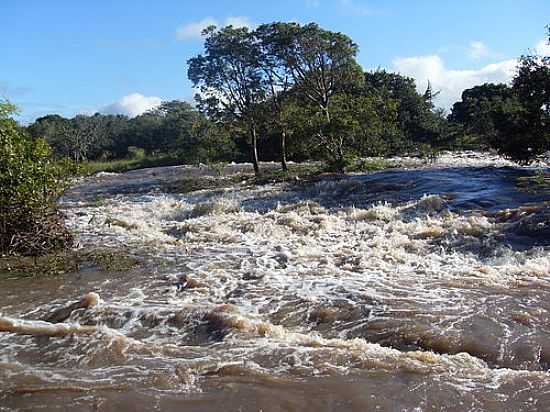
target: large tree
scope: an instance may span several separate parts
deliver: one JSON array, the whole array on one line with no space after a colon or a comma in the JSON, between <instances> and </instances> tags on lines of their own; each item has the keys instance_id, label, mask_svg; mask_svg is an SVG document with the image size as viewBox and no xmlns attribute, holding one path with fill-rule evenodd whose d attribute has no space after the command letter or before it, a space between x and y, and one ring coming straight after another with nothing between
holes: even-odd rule
<instances>
[{"instance_id":1,"label":"large tree","mask_svg":"<svg viewBox=\"0 0 550 412\"><path fill-rule=\"evenodd\" d=\"M512 86L521 105L524 109L524 120L528 125L523 137L518 140L517 145L514 145L513 153L506 153L517 157L521 161L528 161L550 149L550 55L540 55L533 54L521 56L517 74L513 81ZM547 44L550 44L550 27L549 25ZM509 138L503 130L501 138Z\"/></svg>"},{"instance_id":2,"label":"large tree","mask_svg":"<svg viewBox=\"0 0 550 412\"><path fill-rule=\"evenodd\" d=\"M272 120L267 122L274 125L280 135L281 166L284 171L288 171L287 160L287 146L286 142L289 131L289 123L286 121L283 113L285 100L288 96L289 92L295 84L290 67L286 65L284 57L287 50L292 43L294 34L299 26L295 23L278 23L260 25L254 32L257 46L260 50L259 66L263 74L263 83L266 94L266 102L265 107L270 115L265 117Z\"/></svg>"},{"instance_id":3,"label":"large tree","mask_svg":"<svg viewBox=\"0 0 550 412\"><path fill-rule=\"evenodd\" d=\"M346 35L321 29L317 24L312 23L304 26L296 25L287 26L287 35L288 41L285 48L280 50L280 57L293 79L295 86L294 92L307 101L315 113L312 119L317 127L316 134L321 144L328 148L335 158L330 160L332 164L341 170L346 148L344 144L346 140L333 124L331 107L332 99L339 93L349 92L358 83L362 83L362 71L355 59L358 49L357 45Z\"/></svg>"},{"instance_id":4,"label":"large tree","mask_svg":"<svg viewBox=\"0 0 550 412\"><path fill-rule=\"evenodd\" d=\"M295 25L291 26L288 35L291 41L282 52L282 57L292 76L296 85L307 99L318 107L329 124L331 119L329 109L331 98L337 93L345 88L348 83L352 83L358 80L360 69L354 60L359 47L346 35L325 30L321 28L316 24L312 23L304 26Z\"/></svg>"},{"instance_id":5,"label":"large tree","mask_svg":"<svg viewBox=\"0 0 550 412\"><path fill-rule=\"evenodd\" d=\"M256 46L253 34L246 28L236 28L232 26L228 26L221 29L211 26L203 31L205 38L204 53L189 59L188 77L200 91L196 96L200 109L212 119L218 121L225 121L234 124L248 135L251 149L251 157L256 175L260 173L257 148L258 132L258 117L257 112L258 106L265 98L265 90L262 83L262 73L259 67L260 51Z\"/></svg>"}]
</instances>

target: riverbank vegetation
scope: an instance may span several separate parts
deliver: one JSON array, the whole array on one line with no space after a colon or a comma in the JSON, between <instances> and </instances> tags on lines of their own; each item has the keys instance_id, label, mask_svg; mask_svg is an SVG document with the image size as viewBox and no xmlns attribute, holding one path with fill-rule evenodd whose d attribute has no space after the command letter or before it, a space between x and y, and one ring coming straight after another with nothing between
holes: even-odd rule
<instances>
[{"instance_id":1,"label":"riverbank vegetation","mask_svg":"<svg viewBox=\"0 0 550 412\"><path fill-rule=\"evenodd\" d=\"M13 120L16 107L6 102L0 103L0 254L40 255L70 245L72 240L55 205L77 165L80 173L90 174L100 170L122 172L138 168L183 164L207 165L223 173L223 165L232 162L252 162L258 183L304 177L299 172L289 176L289 161L323 163L317 171L377 170L387 163L364 158L408 154L433 158L440 149L491 149L512 160L527 164L550 149L550 57L531 54L520 57L513 84L485 84L465 90L449 114L434 105L438 92L429 85L425 91L419 91L413 79L380 69L364 72L355 59L359 48L348 35L327 31L316 24L270 23L255 28L209 27L203 31L204 51L188 60L188 76L197 90L196 105L180 101L168 101L134 118L118 115L93 114L65 118L57 114L45 115L25 127ZM260 161L279 161L281 173L270 170L261 177ZM183 181L182 190L195 185Z\"/></svg>"},{"instance_id":2,"label":"riverbank vegetation","mask_svg":"<svg viewBox=\"0 0 550 412\"><path fill-rule=\"evenodd\" d=\"M66 187L71 171L70 162L59 160L54 160L51 148L43 138L34 139L11 118L17 109L9 102L0 102L0 255L15 254L40 255L69 246L72 242L72 236L65 227L63 218L56 207L56 201Z\"/></svg>"},{"instance_id":3,"label":"riverbank vegetation","mask_svg":"<svg viewBox=\"0 0 550 412\"><path fill-rule=\"evenodd\" d=\"M519 163L528 163L549 149L550 65L548 56L527 55L520 58L517 73L511 85L489 83L466 90L448 114L433 103L439 93L429 85L426 90L419 91L413 79L380 69L364 72L356 60L358 46L346 35L326 30L315 24L271 23L253 29L229 27L209 27L204 32L204 52L189 60L188 76L197 89L196 106L180 101L164 101L160 106L134 118L118 115L78 115L70 119L57 115L43 116L25 128L34 139L43 137L58 157L67 157L80 164L90 173L100 170L121 172L137 168L179 164L215 164L221 162L251 162L259 175L259 161L280 161L282 171L288 171L288 161L323 161L329 169L341 172L352 169L365 157L407 154L432 156L442 149L491 149Z\"/></svg>"}]
</instances>

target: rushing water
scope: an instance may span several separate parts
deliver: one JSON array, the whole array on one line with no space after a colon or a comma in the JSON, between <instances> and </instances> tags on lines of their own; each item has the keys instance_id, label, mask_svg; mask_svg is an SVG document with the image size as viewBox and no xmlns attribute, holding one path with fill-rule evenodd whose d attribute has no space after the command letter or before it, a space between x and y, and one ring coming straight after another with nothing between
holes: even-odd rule
<instances>
[{"instance_id":1,"label":"rushing water","mask_svg":"<svg viewBox=\"0 0 550 412\"><path fill-rule=\"evenodd\" d=\"M550 410L550 196L546 192L533 193L517 190L517 178L534 174L533 170L510 167L504 160L471 157L449 157L440 164L409 170L402 169L345 178L327 177L311 184L242 185L183 194L162 193L160 183L205 172L189 167L151 169L119 175L104 174L81 182L64 200L68 223L78 233L80 248L107 247L156 262L126 273L83 272L61 278L37 278L0 281L2 315L33 320L43 319L92 291L102 298L90 307L73 307L64 323L96 327L92 333L52 337L8 334L0 335L0 410L135 410L356 411L507 411ZM233 166L227 172L238 172L243 166Z\"/></svg>"}]
</instances>

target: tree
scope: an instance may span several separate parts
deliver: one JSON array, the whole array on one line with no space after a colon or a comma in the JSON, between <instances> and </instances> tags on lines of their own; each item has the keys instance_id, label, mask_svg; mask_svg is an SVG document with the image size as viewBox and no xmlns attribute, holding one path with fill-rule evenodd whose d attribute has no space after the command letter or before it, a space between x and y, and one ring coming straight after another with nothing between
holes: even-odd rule
<instances>
[{"instance_id":1,"label":"tree","mask_svg":"<svg viewBox=\"0 0 550 412\"><path fill-rule=\"evenodd\" d=\"M331 130L327 133L327 137L323 142L323 148L327 153L329 161L329 166L341 172L351 165L356 157L363 156L381 156L387 154L391 147L391 141L388 137L397 133L397 105L394 101L384 102L376 95L364 96L356 96L342 93L334 96L330 109L331 121L330 126Z\"/></svg>"},{"instance_id":2,"label":"tree","mask_svg":"<svg viewBox=\"0 0 550 412\"><path fill-rule=\"evenodd\" d=\"M61 154L63 145L60 140L60 131L64 124L69 122L70 120L56 114L51 115L47 115L36 119L35 122L29 125L27 129L31 136L35 138L44 138L57 154Z\"/></svg>"},{"instance_id":3,"label":"tree","mask_svg":"<svg viewBox=\"0 0 550 412\"><path fill-rule=\"evenodd\" d=\"M337 157L330 162L339 168L343 163L345 146L343 144L346 140L332 124L333 120L331 114L331 99L338 93L346 92L354 84L362 81L362 71L355 60L358 49L357 45L346 35L325 30L313 23L303 26L297 24L286 26L286 35L287 41L284 48L278 50L280 57L292 77L295 87L295 92L311 103L316 113L312 119L317 128L316 134L321 143L335 149L328 151Z\"/></svg>"},{"instance_id":4,"label":"tree","mask_svg":"<svg viewBox=\"0 0 550 412\"><path fill-rule=\"evenodd\" d=\"M63 124L60 131L59 131L62 137L63 150L64 154L71 158L74 162L78 163L87 160L88 153L92 147L99 139L99 133L100 128L98 120L84 115L78 115L71 119L70 124Z\"/></svg>"},{"instance_id":5,"label":"tree","mask_svg":"<svg viewBox=\"0 0 550 412\"><path fill-rule=\"evenodd\" d=\"M373 93L381 95L385 99L392 99L398 102L398 115L397 119L401 135L404 140L403 145L408 145L422 143L433 143L439 136L439 131L441 120L439 116L434 112L434 106L432 100L438 95L432 91L431 85L427 88L426 92L422 95L418 93L414 79L402 76L400 74L388 72L384 70L378 70L365 73L366 93Z\"/></svg>"},{"instance_id":6,"label":"tree","mask_svg":"<svg viewBox=\"0 0 550 412\"><path fill-rule=\"evenodd\" d=\"M288 123L284 121L283 110L284 100L287 96L290 90L294 85L290 69L285 63L284 55L289 46L292 44L293 37L292 37L298 26L294 23L273 23L261 25L257 28L254 33L260 52L259 66L263 74L263 82L266 93L267 106L269 109L271 122L279 130L280 136L281 167L284 171L288 171L287 160L287 147L286 142L289 131Z\"/></svg>"},{"instance_id":7,"label":"tree","mask_svg":"<svg viewBox=\"0 0 550 412\"><path fill-rule=\"evenodd\" d=\"M450 119L462 124L466 133L471 132L481 134L491 147L495 149L502 155L523 164L527 164L539 155L550 149L550 56L538 56L533 54L520 57L517 73L512 82L512 86L487 84L464 91L461 102L455 103Z\"/></svg>"},{"instance_id":8,"label":"tree","mask_svg":"<svg viewBox=\"0 0 550 412\"><path fill-rule=\"evenodd\" d=\"M504 84L497 84L485 83L485 84L464 90L461 97L461 101L457 102L453 105L449 119L450 121L461 125L463 135L470 137L467 139L461 138L474 144L478 147L488 147L495 138L497 131L495 125L495 113L510 102L514 95L512 88Z\"/></svg>"},{"instance_id":9,"label":"tree","mask_svg":"<svg viewBox=\"0 0 550 412\"><path fill-rule=\"evenodd\" d=\"M87 159L88 154L94 145L98 143L100 139L101 123L102 120L101 115L92 116L78 115L71 119L66 119L58 115L50 115L37 119L35 123L29 127L29 131L33 137L39 137L43 136L55 149L58 154L71 158L74 162L78 163Z\"/></svg>"},{"instance_id":10,"label":"tree","mask_svg":"<svg viewBox=\"0 0 550 412\"><path fill-rule=\"evenodd\" d=\"M528 163L539 155L550 149L550 56L542 56L530 55L521 57L518 69L518 73L513 80L512 88L514 92L514 100L499 108L494 115L494 120L497 132L492 140L492 144L500 153L521 163Z\"/></svg>"},{"instance_id":11,"label":"tree","mask_svg":"<svg viewBox=\"0 0 550 412\"><path fill-rule=\"evenodd\" d=\"M525 130L521 141L513 152L505 151L504 153L522 162L527 162L550 149L550 56L532 55L521 56L518 71L513 81L512 87L519 101L524 109L523 114L523 121L528 126ZM547 41L550 45L550 27L549 25ZM506 138L506 130L501 130L502 138Z\"/></svg>"},{"instance_id":12,"label":"tree","mask_svg":"<svg viewBox=\"0 0 550 412\"><path fill-rule=\"evenodd\" d=\"M251 156L255 173L260 174L257 146L257 135L258 123L256 110L258 106L265 98L265 93L262 82L262 73L259 67L259 50L256 46L254 37L247 28L236 28L229 26L218 30L213 25L203 31L205 38L205 53L189 59L188 77L201 92L195 96L200 109L213 120L222 120L232 123L245 130L249 137L251 148Z\"/></svg>"},{"instance_id":13,"label":"tree","mask_svg":"<svg viewBox=\"0 0 550 412\"><path fill-rule=\"evenodd\" d=\"M344 88L347 83L358 81L358 69L355 59L358 49L357 45L347 36L341 33L336 33L321 29L317 24L312 23L304 26L294 25L290 27L289 37L291 41L282 52L281 56L301 93L320 109L328 124L331 120L329 108L331 97L336 93Z\"/></svg>"},{"instance_id":14,"label":"tree","mask_svg":"<svg viewBox=\"0 0 550 412\"><path fill-rule=\"evenodd\" d=\"M114 115L106 115L97 113L91 117L91 120L98 123L96 134L96 139L86 155L89 160L110 160L114 158L126 156L128 146L124 139L127 134L129 126L129 117L120 114Z\"/></svg>"},{"instance_id":15,"label":"tree","mask_svg":"<svg viewBox=\"0 0 550 412\"><path fill-rule=\"evenodd\" d=\"M200 116L196 109L188 103L182 101L175 100L164 102L158 107L150 111L149 115L155 117L160 121L155 131L154 140L151 145L156 151L164 153L177 153L185 158L185 152L191 150L188 145L191 138L191 131L193 126L198 120Z\"/></svg>"},{"instance_id":16,"label":"tree","mask_svg":"<svg viewBox=\"0 0 550 412\"><path fill-rule=\"evenodd\" d=\"M192 124L190 132L190 139L186 142L187 146L185 153L185 159L190 162L197 163L209 163L235 160L236 154L236 146L229 133L223 126L212 122L204 117L200 117Z\"/></svg>"}]
</instances>

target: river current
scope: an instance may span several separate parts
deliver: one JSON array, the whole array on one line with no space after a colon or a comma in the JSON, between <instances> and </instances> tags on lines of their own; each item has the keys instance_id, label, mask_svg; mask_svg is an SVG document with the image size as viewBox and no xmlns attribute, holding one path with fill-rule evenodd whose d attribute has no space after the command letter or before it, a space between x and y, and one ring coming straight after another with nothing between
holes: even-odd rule
<instances>
[{"instance_id":1,"label":"river current","mask_svg":"<svg viewBox=\"0 0 550 412\"><path fill-rule=\"evenodd\" d=\"M344 177L326 175L311 182L274 183L255 186L244 183L187 193L170 193L165 183L212 172L187 166L141 170L122 174L101 174L80 181L61 201L69 226L76 233L80 250L99 247L141 258L146 264L134 270L121 272L88 270L53 278L0 279L0 313L14 329L32 334L0 333L0 410L143 411L155 410L234 411L550 411L550 195L548 191L522 189L517 183L537 172L532 168L520 168L495 157L473 154L448 154L433 164ZM247 165L227 166L226 175L251 169Z\"/></svg>"}]
</instances>

